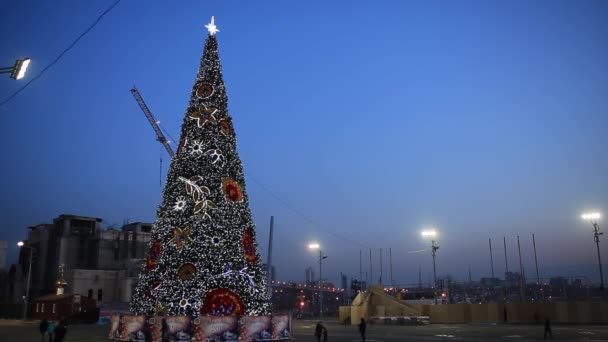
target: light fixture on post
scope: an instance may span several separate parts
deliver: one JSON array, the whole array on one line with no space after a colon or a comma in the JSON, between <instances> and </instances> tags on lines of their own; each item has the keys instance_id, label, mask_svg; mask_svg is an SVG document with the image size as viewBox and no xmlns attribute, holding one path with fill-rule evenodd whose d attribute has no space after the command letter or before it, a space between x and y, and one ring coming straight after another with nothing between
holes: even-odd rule
<instances>
[{"instance_id":1,"label":"light fixture on post","mask_svg":"<svg viewBox=\"0 0 608 342\"><path fill-rule=\"evenodd\" d=\"M421 232L421 236L425 238L431 238L431 252L433 260L433 264L434 286L435 288L437 286L436 271L436 254L439 247L435 242L435 238L437 234L436 230L432 229L430 230L426 230Z\"/></svg>"},{"instance_id":2,"label":"light fixture on post","mask_svg":"<svg viewBox=\"0 0 608 342\"><path fill-rule=\"evenodd\" d=\"M31 60L30 58L24 58L22 59L18 59L12 67L0 67L0 74L5 73L10 73L10 77L13 79L18 80L24 77Z\"/></svg>"},{"instance_id":3,"label":"light fixture on post","mask_svg":"<svg viewBox=\"0 0 608 342\"><path fill-rule=\"evenodd\" d=\"M322 260L327 258L327 256L323 256L323 254L318 243L311 243L308 245L309 249L315 250L318 249L319 251L319 319L323 318L322 317L323 305L322 272Z\"/></svg>"},{"instance_id":4,"label":"light fixture on post","mask_svg":"<svg viewBox=\"0 0 608 342\"><path fill-rule=\"evenodd\" d=\"M604 282L602 265L600 253L599 242L599 236L604 234L599 231L599 226L598 221L601 217L601 214L597 212L592 212L590 213L584 213L581 218L588 221L593 225L594 231L594 240L596 244L598 259L599 268L600 276L600 290L604 299L605 297L605 287Z\"/></svg>"},{"instance_id":5,"label":"light fixture on post","mask_svg":"<svg viewBox=\"0 0 608 342\"><path fill-rule=\"evenodd\" d=\"M27 311L29 300L29 293L31 277L32 262L34 250L36 250L34 248L26 245L23 241L18 241L17 245L22 248L28 248L30 253L29 254L29 261L28 272L26 288L26 293L24 299L23 319L24 321L27 317Z\"/></svg>"}]
</instances>

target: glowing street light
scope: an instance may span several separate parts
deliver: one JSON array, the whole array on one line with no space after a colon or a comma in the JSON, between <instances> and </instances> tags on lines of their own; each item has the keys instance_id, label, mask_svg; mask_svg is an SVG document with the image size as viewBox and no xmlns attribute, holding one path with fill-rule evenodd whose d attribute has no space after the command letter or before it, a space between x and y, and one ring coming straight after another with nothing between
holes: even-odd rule
<instances>
[{"instance_id":1,"label":"glowing street light","mask_svg":"<svg viewBox=\"0 0 608 342\"><path fill-rule=\"evenodd\" d=\"M320 302L319 309L319 317L321 320L322 316L323 301L322 280L322 260L327 258L327 256L323 256L319 243L309 243L308 248L314 250L319 250L319 304Z\"/></svg>"},{"instance_id":2,"label":"glowing street light","mask_svg":"<svg viewBox=\"0 0 608 342\"><path fill-rule=\"evenodd\" d=\"M320 247L321 246L317 243L310 243L308 246L309 249L319 249Z\"/></svg>"},{"instance_id":3,"label":"glowing street light","mask_svg":"<svg viewBox=\"0 0 608 342\"><path fill-rule=\"evenodd\" d=\"M421 236L425 238L430 238L432 239L431 248L431 252L433 260L433 265L434 283L434 287L438 286L437 285L436 272L436 254L439 247L435 242L435 238L437 234L436 230L432 229L430 230L426 230L421 232Z\"/></svg>"},{"instance_id":4,"label":"glowing street light","mask_svg":"<svg viewBox=\"0 0 608 342\"><path fill-rule=\"evenodd\" d=\"M0 67L0 74L3 73L11 73L10 77L13 79L18 80L24 77L31 60L30 58L24 58L22 59L18 59L12 67Z\"/></svg>"},{"instance_id":5,"label":"glowing street light","mask_svg":"<svg viewBox=\"0 0 608 342\"><path fill-rule=\"evenodd\" d=\"M601 217L601 214L597 212L591 212L589 213L585 213L581 215L581 219L589 221L593 225L594 231L594 240L596 244L598 259L599 268L600 274L600 288L603 297L605 297L605 293L603 273L599 244L599 236L604 234L599 231L599 226L598 221Z\"/></svg>"},{"instance_id":6,"label":"glowing street light","mask_svg":"<svg viewBox=\"0 0 608 342\"><path fill-rule=\"evenodd\" d=\"M32 262L33 254L35 249L32 247L28 246L27 247L23 241L19 241L17 244L18 246L23 248L27 248L30 250L29 257L28 275L27 279L26 292L25 296L23 297L24 301L23 318L25 321L27 314L27 310L29 298L29 293L31 277Z\"/></svg>"},{"instance_id":7,"label":"glowing street light","mask_svg":"<svg viewBox=\"0 0 608 342\"><path fill-rule=\"evenodd\" d=\"M601 218L601 214L597 212L593 212L591 213L585 213L581 215L581 218L585 220L598 220Z\"/></svg>"},{"instance_id":8,"label":"glowing street light","mask_svg":"<svg viewBox=\"0 0 608 342\"><path fill-rule=\"evenodd\" d=\"M422 231L421 234L422 237L435 237L437 236L437 232L434 230L425 230L427 231Z\"/></svg>"}]
</instances>

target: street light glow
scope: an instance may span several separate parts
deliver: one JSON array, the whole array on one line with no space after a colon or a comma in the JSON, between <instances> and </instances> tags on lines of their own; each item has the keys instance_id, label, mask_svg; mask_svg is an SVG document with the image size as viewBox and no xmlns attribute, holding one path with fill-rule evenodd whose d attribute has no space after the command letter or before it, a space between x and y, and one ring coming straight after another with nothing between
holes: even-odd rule
<instances>
[{"instance_id":1,"label":"street light glow","mask_svg":"<svg viewBox=\"0 0 608 342\"><path fill-rule=\"evenodd\" d=\"M309 249L319 249L320 247L321 246L317 243L310 243L308 246Z\"/></svg>"},{"instance_id":2,"label":"street light glow","mask_svg":"<svg viewBox=\"0 0 608 342\"><path fill-rule=\"evenodd\" d=\"M17 71L17 75L14 79L18 80L24 77L27 69L31 61L31 59L29 58L25 58L25 60L24 58L19 66L18 64L19 69Z\"/></svg>"},{"instance_id":3,"label":"street light glow","mask_svg":"<svg viewBox=\"0 0 608 342\"><path fill-rule=\"evenodd\" d=\"M589 212L581 214L581 218L590 222L593 226L594 240L596 245L597 251L599 269L600 277L600 287L602 294L602 298L606 300L606 295L605 291L602 264L600 253L599 238L600 235L604 233L599 231L599 226L597 221L601 218L601 214L598 212Z\"/></svg>"},{"instance_id":4,"label":"street light glow","mask_svg":"<svg viewBox=\"0 0 608 342\"><path fill-rule=\"evenodd\" d=\"M581 215L581 218L585 220L597 220L601 218L601 214L598 212L591 212L589 213L585 213Z\"/></svg>"},{"instance_id":5,"label":"street light glow","mask_svg":"<svg viewBox=\"0 0 608 342\"><path fill-rule=\"evenodd\" d=\"M20 247L24 246L24 242L22 241L20 241L16 244Z\"/></svg>"},{"instance_id":6,"label":"street light glow","mask_svg":"<svg viewBox=\"0 0 608 342\"><path fill-rule=\"evenodd\" d=\"M421 234L422 237L434 237L438 234L437 233L434 229L432 230L430 230L422 231Z\"/></svg>"}]
</instances>

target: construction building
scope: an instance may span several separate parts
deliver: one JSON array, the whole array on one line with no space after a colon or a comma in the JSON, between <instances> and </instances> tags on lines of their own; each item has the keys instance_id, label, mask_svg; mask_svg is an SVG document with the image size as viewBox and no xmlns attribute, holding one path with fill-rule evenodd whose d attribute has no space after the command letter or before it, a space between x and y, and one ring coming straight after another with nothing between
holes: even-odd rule
<instances>
[{"instance_id":1,"label":"construction building","mask_svg":"<svg viewBox=\"0 0 608 342\"><path fill-rule=\"evenodd\" d=\"M29 253L33 251L32 260L32 272L30 282L30 299L55 293L55 282L58 276L60 264L64 266L67 285L65 292L96 299L97 303L130 301L132 289L145 258L149 243L152 224L139 222L127 224L120 229L101 229L102 218L62 214L53 220L53 223L41 224L29 228L26 245L20 251L18 264L9 271L8 278L10 283L3 295L5 302L21 303L25 292L30 257Z\"/></svg>"}]
</instances>

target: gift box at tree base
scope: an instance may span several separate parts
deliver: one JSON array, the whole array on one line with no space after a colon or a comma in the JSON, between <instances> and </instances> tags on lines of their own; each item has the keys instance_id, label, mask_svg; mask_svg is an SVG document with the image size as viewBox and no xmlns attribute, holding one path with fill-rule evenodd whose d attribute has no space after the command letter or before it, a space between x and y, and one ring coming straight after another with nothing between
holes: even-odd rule
<instances>
[{"instance_id":1,"label":"gift box at tree base","mask_svg":"<svg viewBox=\"0 0 608 342\"><path fill-rule=\"evenodd\" d=\"M112 316L111 338L138 340L146 338L156 340L165 333L173 334L173 339L181 341L204 339L213 334L216 341L285 339L289 336L288 316L272 316L265 272L262 267L256 239L255 227L249 205L242 164L237 152L236 136L232 119L228 112L228 103L219 55L216 33L219 32L212 17L200 65L191 93L190 101L184 116L179 146L171 162L163 195L151 233L151 240L145 264L139 275L130 306L131 315ZM223 337L216 336L219 331Z\"/></svg>"}]
</instances>

